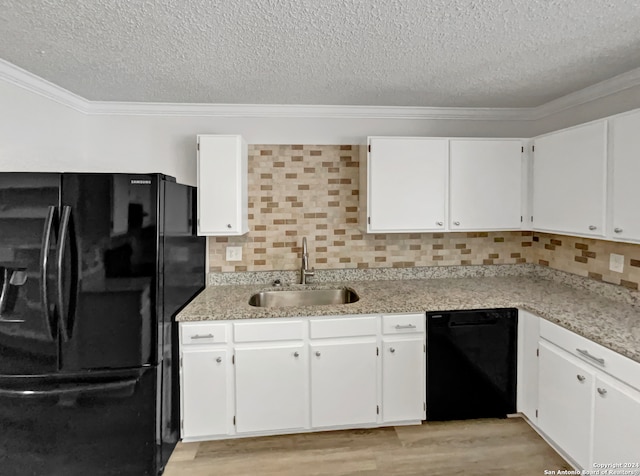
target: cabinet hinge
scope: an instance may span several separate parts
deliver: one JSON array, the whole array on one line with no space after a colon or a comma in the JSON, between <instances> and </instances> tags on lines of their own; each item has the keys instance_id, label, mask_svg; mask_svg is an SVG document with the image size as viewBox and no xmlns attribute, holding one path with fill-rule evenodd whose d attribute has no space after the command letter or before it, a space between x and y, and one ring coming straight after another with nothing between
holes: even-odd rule
<instances>
[{"instance_id":1,"label":"cabinet hinge","mask_svg":"<svg viewBox=\"0 0 640 476\"><path fill-rule=\"evenodd\" d=\"M377 404L376 409L376 413L379 414L380 412L379 411L379 407Z\"/></svg>"},{"instance_id":2,"label":"cabinet hinge","mask_svg":"<svg viewBox=\"0 0 640 476\"><path fill-rule=\"evenodd\" d=\"M532 152L536 151L535 150L535 145L532 145Z\"/></svg>"},{"instance_id":3,"label":"cabinet hinge","mask_svg":"<svg viewBox=\"0 0 640 476\"><path fill-rule=\"evenodd\" d=\"M235 355L232 355L232 364L235 364Z\"/></svg>"},{"instance_id":4,"label":"cabinet hinge","mask_svg":"<svg viewBox=\"0 0 640 476\"><path fill-rule=\"evenodd\" d=\"M523 222L523 216L521 216L521 222Z\"/></svg>"},{"instance_id":5,"label":"cabinet hinge","mask_svg":"<svg viewBox=\"0 0 640 476\"><path fill-rule=\"evenodd\" d=\"M379 349L380 348L376 347L376 354L378 357L379 353Z\"/></svg>"},{"instance_id":6,"label":"cabinet hinge","mask_svg":"<svg viewBox=\"0 0 640 476\"><path fill-rule=\"evenodd\" d=\"M233 419L233 424L235 427L236 423L236 416L234 416Z\"/></svg>"},{"instance_id":7,"label":"cabinet hinge","mask_svg":"<svg viewBox=\"0 0 640 476\"><path fill-rule=\"evenodd\" d=\"M534 220L533 214L530 218L530 221L533 222Z\"/></svg>"},{"instance_id":8,"label":"cabinet hinge","mask_svg":"<svg viewBox=\"0 0 640 476\"><path fill-rule=\"evenodd\" d=\"M537 408L535 412L536 418L538 418L538 412Z\"/></svg>"},{"instance_id":9,"label":"cabinet hinge","mask_svg":"<svg viewBox=\"0 0 640 476\"><path fill-rule=\"evenodd\" d=\"M536 356L539 357L539 349L540 348L536 349Z\"/></svg>"},{"instance_id":10,"label":"cabinet hinge","mask_svg":"<svg viewBox=\"0 0 640 476\"><path fill-rule=\"evenodd\" d=\"M371 218L369 217L367 217L367 222L370 226L371 222Z\"/></svg>"},{"instance_id":11,"label":"cabinet hinge","mask_svg":"<svg viewBox=\"0 0 640 476\"><path fill-rule=\"evenodd\" d=\"M521 150L521 152L524 153L524 148L522 145Z\"/></svg>"},{"instance_id":12,"label":"cabinet hinge","mask_svg":"<svg viewBox=\"0 0 640 476\"><path fill-rule=\"evenodd\" d=\"M197 145L197 149L199 152L200 148L200 144L198 141Z\"/></svg>"},{"instance_id":13,"label":"cabinet hinge","mask_svg":"<svg viewBox=\"0 0 640 476\"><path fill-rule=\"evenodd\" d=\"M369 143L368 148L368 152L371 152L371 146Z\"/></svg>"},{"instance_id":14,"label":"cabinet hinge","mask_svg":"<svg viewBox=\"0 0 640 476\"><path fill-rule=\"evenodd\" d=\"M184 430L184 420L181 420L180 423L180 427L183 432Z\"/></svg>"}]
</instances>

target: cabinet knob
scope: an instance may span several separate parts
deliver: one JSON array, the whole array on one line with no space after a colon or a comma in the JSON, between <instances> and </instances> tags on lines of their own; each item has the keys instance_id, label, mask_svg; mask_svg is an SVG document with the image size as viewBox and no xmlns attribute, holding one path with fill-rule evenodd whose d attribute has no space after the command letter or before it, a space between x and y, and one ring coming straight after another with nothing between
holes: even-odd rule
<instances>
[{"instance_id":1,"label":"cabinet knob","mask_svg":"<svg viewBox=\"0 0 640 476\"><path fill-rule=\"evenodd\" d=\"M602 388L597 388L598 393L602 396L606 395L607 391L606 389Z\"/></svg>"},{"instance_id":2,"label":"cabinet knob","mask_svg":"<svg viewBox=\"0 0 640 476\"><path fill-rule=\"evenodd\" d=\"M227 224L227 228L230 229L232 228L232 225L231 224Z\"/></svg>"},{"instance_id":3,"label":"cabinet knob","mask_svg":"<svg viewBox=\"0 0 640 476\"><path fill-rule=\"evenodd\" d=\"M299 353L298 352L294 352L293 356L297 358L298 356L299 358Z\"/></svg>"},{"instance_id":4,"label":"cabinet knob","mask_svg":"<svg viewBox=\"0 0 640 476\"><path fill-rule=\"evenodd\" d=\"M390 348L390 352L393 353L395 353L395 348Z\"/></svg>"},{"instance_id":5,"label":"cabinet knob","mask_svg":"<svg viewBox=\"0 0 640 476\"><path fill-rule=\"evenodd\" d=\"M589 228L589 230L593 230L592 231L597 229L597 226L593 225L590 225Z\"/></svg>"},{"instance_id":6,"label":"cabinet knob","mask_svg":"<svg viewBox=\"0 0 640 476\"><path fill-rule=\"evenodd\" d=\"M578 381L582 382L585 381L585 376L581 375L578 374L577 377Z\"/></svg>"},{"instance_id":7,"label":"cabinet knob","mask_svg":"<svg viewBox=\"0 0 640 476\"><path fill-rule=\"evenodd\" d=\"M217 363L221 363L222 362L222 358L221 357L217 357L216 360Z\"/></svg>"},{"instance_id":8,"label":"cabinet knob","mask_svg":"<svg viewBox=\"0 0 640 476\"><path fill-rule=\"evenodd\" d=\"M614 232L616 233L620 233L624 230L620 228L614 228Z\"/></svg>"},{"instance_id":9,"label":"cabinet knob","mask_svg":"<svg viewBox=\"0 0 640 476\"><path fill-rule=\"evenodd\" d=\"M455 221L454 224L454 225L459 226L460 224L460 222L459 221Z\"/></svg>"},{"instance_id":10,"label":"cabinet knob","mask_svg":"<svg viewBox=\"0 0 640 476\"><path fill-rule=\"evenodd\" d=\"M443 222L442 221L438 221L437 220L436 225L441 226L443 225Z\"/></svg>"},{"instance_id":11,"label":"cabinet knob","mask_svg":"<svg viewBox=\"0 0 640 476\"><path fill-rule=\"evenodd\" d=\"M316 350L315 355L319 357L321 356L321 352L317 351Z\"/></svg>"}]
</instances>

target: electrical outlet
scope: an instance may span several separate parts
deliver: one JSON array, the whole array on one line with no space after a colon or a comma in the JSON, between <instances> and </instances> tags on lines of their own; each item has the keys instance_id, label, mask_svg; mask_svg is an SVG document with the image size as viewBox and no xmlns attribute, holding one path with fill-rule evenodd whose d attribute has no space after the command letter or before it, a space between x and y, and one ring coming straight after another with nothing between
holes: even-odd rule
<instances>
[{"instance_id":1,"label":"electrical outlet","mask_svg":"<svg viewBox=\"0 0 640 476\"><path fill-rule=\"evenodd\" d=\"M610 256L610 261L609 268L610 270L615 272L622 273L624 269L624 255L622 255L611 253Z\"/></svg>"},{"instance_id":2,"label":"electrical outlet","mask_svg":"<svg viewBox=\"0 0 640 476\"><path fill-rule=\"evenodd\" d=\"M242 247L238 246L230 246L226 247L226 260L229 261L241 261L242 259Z\"/></svg>"}]
</instances>

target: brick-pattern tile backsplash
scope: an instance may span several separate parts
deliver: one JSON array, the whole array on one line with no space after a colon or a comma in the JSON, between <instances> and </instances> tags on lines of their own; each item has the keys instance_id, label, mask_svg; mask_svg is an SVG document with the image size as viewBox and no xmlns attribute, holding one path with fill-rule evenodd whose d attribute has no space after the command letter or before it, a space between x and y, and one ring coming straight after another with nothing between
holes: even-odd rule
<instances>
[{"instance_id":1,"label":"brick-pattern tile backsplash","mask_svg":"<svg viewBox=\"0 0 640 476\"><path fill-rule=\"evenodd\" d=\"M229 237L209 238L210 272L292 270L300 267L302 238L307 236L311 265L319 269L431 266L497 264L510 264L530 262L533 239L533 232L426 233L414 234L364 234L358 223L359 179L359 147L347 145L249 145L249 233L241 237ZM243 259L239 262L227 262L225 256L226 246L243 246Z\"/></svg>"},{"instance_id":2,"label":"brick-pattern tile backsplash","mask_svg":"<svg viewBox=\"0 0 640 476\"><path fill-rule=\"evenodd\" d=\"M579 275L627 287L638 291L640 280L640 245L585 238L535 232L533 239L533 253L528 261ZM624 255L624 268L622 273L609 271L610 253Z\"/></svg>"}]
</instances>

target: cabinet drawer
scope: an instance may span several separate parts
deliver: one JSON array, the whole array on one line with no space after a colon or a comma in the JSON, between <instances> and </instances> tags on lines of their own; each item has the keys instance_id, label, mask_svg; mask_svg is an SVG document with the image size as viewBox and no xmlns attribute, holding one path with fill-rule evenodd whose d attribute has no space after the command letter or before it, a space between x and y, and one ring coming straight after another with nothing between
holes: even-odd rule
<instances>
[{"instance_id":1,"label":"cabinet drawer","mask_svg":"<svg viewBox=\"0 0 640 476\"><path fill-rule=\"evenodd\" d=\"M181 323L181 341L182 345L208 344L217 343L223 343L227 342L227 333L228 325L221 323L216 324L204 323L199 323L195 324L189 323Z\"/></svg>"},{"instance_id":2,"label":"cabinet drawer","mask_svg":"<svg viewBox=\"0 0 640 476\"><path fill-rule=\"evenodd\" d=\"M377 316L364 316L362 317L348 317L320 319L312 319L310 322L310 336L312 339L317 338L329 338L350 337L376 335L378 332Z\"/></svg>"},{"instance_id":3,"label":"cabinet drawer","mask_svg":"<svg viewBox=\"0 0 640 476\"><path fill-rule=\"evenodd\" d=\"M304 338L304 322L300 320L286 321L273 321L266 319L262 322L250 322L234 323L234 341L239 343L246 342L280 341L291 340L300 340Z\"/></svg>"},{"instance_id":4,"label":"cabinet drawer","mask_svg":"<svg viewBox=\"0 0 640 476\"><path fill-rule=\"evenodd\" d=\"M640 364L616 352L549 321L541 318L540 325L540 336L550 342L562 348L578 358L611 375L633 387L640 390Z\"/></svg>"},{"instance_id":5,"label":"cabinet drawer","mask_svg":"<svg viewBox=\"0 0 640 476\"><path fill-rule=\"evenodd\" d=\"M382 317L382 324L383 334L419 333L425 333L425 321L426 317L425 314L409 314L407 315L391 315Z\"/></svg>"}]
</instances>

